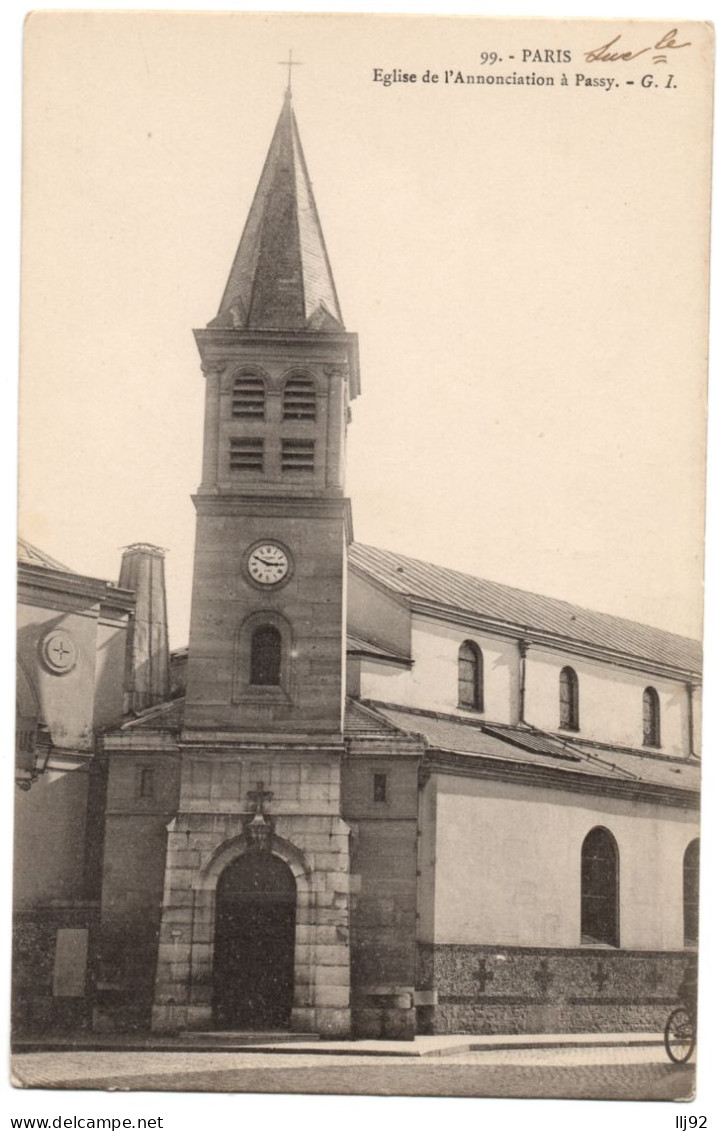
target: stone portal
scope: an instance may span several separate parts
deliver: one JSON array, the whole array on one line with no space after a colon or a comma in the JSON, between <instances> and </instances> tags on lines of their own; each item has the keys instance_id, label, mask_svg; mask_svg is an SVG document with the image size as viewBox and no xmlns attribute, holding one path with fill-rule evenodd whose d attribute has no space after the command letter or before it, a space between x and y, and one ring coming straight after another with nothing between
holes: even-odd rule
<instances>
[{"instance_id":1,"label":"stone portal","mask_svg":"<svg viewBox=\"0 0 717 1131\"><path fill-rule=\"evenodd\" d=\"M223 1029L264 1030L289 1029L294 995L294 965L296 913L296 883L288 865L266 852L250 852L239 857L223 871L217 886L216 900L213 996L213 1015L215 1027Z\"/></svg>"}]
</instances>

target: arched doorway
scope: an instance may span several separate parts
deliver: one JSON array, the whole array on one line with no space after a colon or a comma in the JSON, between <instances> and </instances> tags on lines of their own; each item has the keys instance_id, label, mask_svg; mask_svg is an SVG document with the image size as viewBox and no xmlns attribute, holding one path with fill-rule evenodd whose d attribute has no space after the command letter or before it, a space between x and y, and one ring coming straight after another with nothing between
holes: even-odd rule
<instances>
[{"instance_id":1,"label":"arched doorway","mask_svg":"<svg viewBox=\"0 0 717 1131\"><path fill-rule=\"evenodd\" d=\"M250 852L237 857L221 874L216 890L213 1012L215 1025L223 1029L264 1030L289 1028L293 999L293 980L296 908L296 883L290 867L278 858L265 852Z\"/></svg>"}]
</instances>

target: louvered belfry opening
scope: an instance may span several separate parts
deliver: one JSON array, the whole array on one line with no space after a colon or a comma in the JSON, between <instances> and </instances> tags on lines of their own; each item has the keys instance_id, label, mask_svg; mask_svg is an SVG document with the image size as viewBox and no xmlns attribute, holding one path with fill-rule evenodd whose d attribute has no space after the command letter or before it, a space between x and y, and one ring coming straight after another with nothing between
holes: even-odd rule
<instances>
[{"instance_id":1,"label":"louvered belfry opening","mask_svg":"<svg viewBox=\"0 0 717 1131\"><path fill-rule=\"evenodd\" d=\"M260 420L265 420L265 389L263 380L255 375L239 375L234 382L232 392L232 417L241 419Z\"/></svg>"},{"instance_id":2,"label":"louvered belfry opening","mask_svg":"<svg viewBox=\"0 0 717 1131\"><path fill-rule=\"evenodd\" d=\"M295 376L287 381L284 389L283 408L283 420L314 421L316 417L316 395L313 381L309 377Z\"/></svg>"},{"instance_id":3,"label":"louvered belfry opening","mask_svg":"<svg viewBox=\"0 0 717 1131\"><path fill-rule=\"evenodd\" d=\"M264 465L264 443L262 439L231 437L230 442L230 471L255 471L262 472Z\"/></svg>"},{"instance_id":4,"label":"louvered belfry opening","mask_svg":"<svg viewBox=\"0 0 717 1131\"><path fill-rule=\"evenodd\" d=\"M314 445L314 440L290 439L282 440L281 464L283 472L313 473L315 464Z\"/></svg>"}]
</instances>

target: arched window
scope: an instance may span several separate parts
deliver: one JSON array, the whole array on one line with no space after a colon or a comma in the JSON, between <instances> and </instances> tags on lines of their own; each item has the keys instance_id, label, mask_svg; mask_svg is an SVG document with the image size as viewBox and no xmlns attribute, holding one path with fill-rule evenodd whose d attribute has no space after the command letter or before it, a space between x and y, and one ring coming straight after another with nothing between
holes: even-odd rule
<instances>
[{"instance_id":1,"label":"arched window","mask_svg":"<svg viewBox=\"0 0 717 1131\"><path fill-rule=\"evenodd\" d=\"M264 420L265 416L265 390L264 381L259 377L253 374L239 374L234 381L232 391L232 414L233 418Z\"/></svg>"},{"instance_id":2,"label":"arched window","mask_svg":"<svg viewBox=\"0 0 717 1131\"><path fill-rule=\"evenodd\" d=\"M647 687L643 693L643 746L660 747L660 704L658 692L653 687Z\"/></svg>"},{"instance_id":3,"label":"arched window","mask_svg":"<svg viewBox=\"0 0 717 1131\"><path fill-rule=\"evenodd\" d=\"M578 731L579 728L579 697L578 678L574 670L570 667L564 667L560 673L560 728Z\"/></svg>"},{"instance_id":4,"label":"arched window","mask_svg":"<svg viewBox=\"0 0 717 1131\"><path fill-rule=\"evenodd\" d=\"M460 645L458 660L459 669L458 688L458 700L459 706L483 711L483 660L480 648L471 641L465 641Z\"/></svg>"},{"instance_id":5,"label":"arched window","mask_svg":"<svg viewBox=\"0 0 717 1131\"><path fill-rule=\"evenodd\" d=\"M272 625L265 624L256 628L252 634L251 640L250 663L250 684L256 686L278 686L281 681L282 640L279 630Z\"/></svg>"},{"instance_id":6,"label":"arched window","mask_svg":"<svg viewBox=\"0 0 717 1131\"><path fill-rule=\"evenodd\" d=\"M586 944L603 944L617 947L619 943L619 883L619 871L617 846L611 833L603 827L596 827L589 832L582 845L581 862L581 943Z\"/></svg>"},{"instance_id":7,"label":"arched window","mask_svg":"<svg viewBox=\"0 0 717 1131\"><path fill-rule=\"evenodd\" d=\"M310 377L302 376L293 376L288 379L284 387L283 406L283 420L291 420L312 421L316 419L316 395L313 381Z\"/></svg>"},{"instance_id":8,"label":"arched window","mask_svg":"<svg viewBox=\"0 0 717 1131\"><path fill-rule=\"evenodd\" d=\"M685 852L683 862L683 905L684 927L684 946L697 946L698 938L699 916L699 839L694 839L688 846Z\"/></svg>"}]
</instances>

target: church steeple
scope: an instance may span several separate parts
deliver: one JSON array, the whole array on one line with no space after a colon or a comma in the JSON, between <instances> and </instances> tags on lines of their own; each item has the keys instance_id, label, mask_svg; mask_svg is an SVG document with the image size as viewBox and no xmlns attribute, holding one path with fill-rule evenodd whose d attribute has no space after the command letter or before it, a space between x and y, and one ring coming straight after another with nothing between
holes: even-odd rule
<instances>
[{"instance_id":1,"label":"church steeple","mask_svg":"<svg viewBox=\"0 0 717 1131\"><path fill-rule=\"evenodd\" d=\"M258 330L332 331L343 329L342 317L291 102L291 91L288 87L255 195L216 318L209 324L210 328Z\"/></svg>"},{"instance_id":2,"label":"church steeple","mask_svg":"<svg viewBox=\"0 0 717 1131\"><path fill-rule=\"evenodd\" d=\"M206 380L203 476L196 496L197 534L184 723L187 736L211 735L280 736L334 742L341 733L344 698L346 546L351 537L350 505L344 494L346 434L350 400L360 391L357 337L344 328L288 90L217 317L195 335Z\"/></svg>"}]
</instances>

